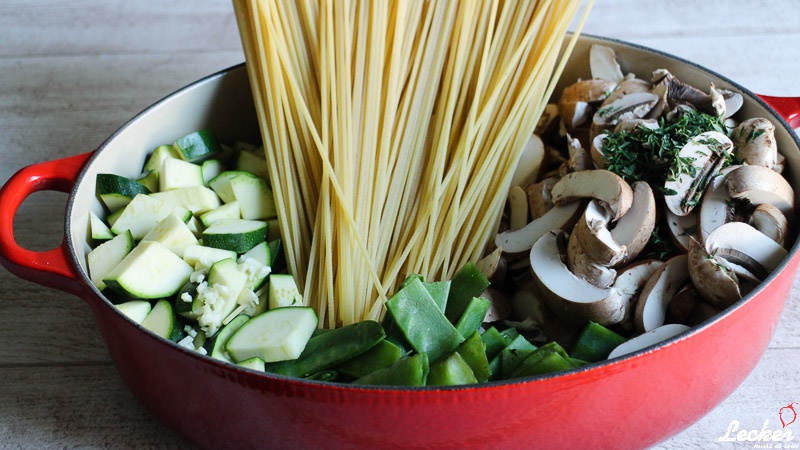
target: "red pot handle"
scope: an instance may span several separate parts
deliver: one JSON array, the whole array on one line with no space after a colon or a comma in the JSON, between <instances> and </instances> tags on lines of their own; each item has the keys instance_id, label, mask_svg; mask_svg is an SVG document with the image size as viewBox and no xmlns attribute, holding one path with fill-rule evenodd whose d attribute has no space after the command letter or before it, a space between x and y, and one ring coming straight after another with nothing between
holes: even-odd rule
<instances>
[{"instance_id":1,"label":"red pot handle","mask_svg":"<svg viewBox=\"0 0 800 450\"><path fill-rule=\"evenodd\" d=\"M763 100L785 119L793 129L800 128L800 97L778 97L759 95L759 97Z\"/></svg>"},{"instance_id":2,"label":"red pot handle","mask_svg":"<svg viewBox=\"0 0 800 450\"><path fill-rule=\"evenodd\" d=\"M65 158L34 164L20 170L9 179L0 191L0 262L11 272L21 278L80 296L86 292L86 287L71 262L65 238L59 247L45 251L33 251L22 248L15 240L13 230L14 217L25 199L34 192L48 190L69 193L75 184L78 175L93 152L89 152Z\"/></svg>"}]
</instances>

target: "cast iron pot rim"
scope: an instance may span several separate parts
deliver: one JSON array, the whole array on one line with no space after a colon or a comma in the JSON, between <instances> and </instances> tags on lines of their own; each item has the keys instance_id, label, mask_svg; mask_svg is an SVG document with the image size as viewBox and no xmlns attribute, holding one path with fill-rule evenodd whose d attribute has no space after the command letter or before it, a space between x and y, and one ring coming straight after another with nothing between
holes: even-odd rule
<instances>
[{"instance_id":1,"label":"cast iron pot rim","mask_svg":"<svg viewBox=\"0 0 800 450\"><path fill-rule=\"evenodd\" d=\"M71 217L77 190L94 161L111 141L133 123L171 98L202 85L213 81L243 67L246 63L242 62L210 74L181 87L153 103L138 113L114 131L94 152L81 170L67 200L65 216L65 236L71 261L84 284L91 288L84 295L86 302L94 302L93 296L102 301L104 312L109 309L149 336L174 351L178 351L223 370L231 371L243 376L258 376L276 382L346 391L436 392L447 391L469 391L528 384L551 379L581 376L585 372L607 368L661 349L692 337L726 318L755 296L759 294L781 273L800 250L800 240L797 236L786 257L776 269L752 291L728 308L684 332L664 341L629 354L564 371L509 380L493 381L470 385L410 387L394 386L371 386L312 380L267 373L241 367L206 356L182 347L155 334L121 313L93 284L80 264L71 231ZM782 116L757 95L741 85L714 71L680 57L652 48L618 39L582 33L580 37L607 42L651 53L693 67L725 81L751 100L755 101L771 113L774 120L789 131L796 147L800 152L800 138Z\"/></svg>"}]
</instances>

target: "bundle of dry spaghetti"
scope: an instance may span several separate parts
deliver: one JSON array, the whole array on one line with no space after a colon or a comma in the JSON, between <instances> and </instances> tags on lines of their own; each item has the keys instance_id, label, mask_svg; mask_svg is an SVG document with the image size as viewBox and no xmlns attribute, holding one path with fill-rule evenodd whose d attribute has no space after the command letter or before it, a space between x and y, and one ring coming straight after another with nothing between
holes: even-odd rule
<instances>
[{"instance_id":1,"label":"bundle of dry spaghetti","mask_svg":"<svg viewBox=\"0 0 800 450\"><path fill-rule=\"evenodd\" d=\"M539 118L575 41L563 42L569 26L581 9L581 0L521 1L380 0L233 0L260 124L289 270L295 275L307 304L315 308L323 325L334 327L381 316L383 303L408 274L420 274L431 280L448 278L468 261L477 261L496 232L512 175L522 149ZM578 29L589 10L585 7Z\"/></svg>"}]
</instances>

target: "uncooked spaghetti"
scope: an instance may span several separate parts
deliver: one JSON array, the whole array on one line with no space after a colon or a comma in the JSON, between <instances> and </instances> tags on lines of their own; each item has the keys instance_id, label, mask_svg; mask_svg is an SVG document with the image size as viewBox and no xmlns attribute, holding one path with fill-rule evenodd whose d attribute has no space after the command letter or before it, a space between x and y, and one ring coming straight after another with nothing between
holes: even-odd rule
<instances>
[{"instance_id":1,"label":"uncooked spaghetti","mask_svg":"<svg viewBox=\"0 0 800 450\"><path fill-rule=\"evenodd\" d=\"M381 316L384 302L408 274L420 274L429 279L446 279L467 262L477 260L496 233L512 175L525 142L530 137L578 35L565 41L570 23L579 16L578 31L591 5L580 14L582 1L486 1L233 0L258 116L289 269L302 288L305 302L316 309L321 323L331 328Z\"/></svg>"}]
</instances>

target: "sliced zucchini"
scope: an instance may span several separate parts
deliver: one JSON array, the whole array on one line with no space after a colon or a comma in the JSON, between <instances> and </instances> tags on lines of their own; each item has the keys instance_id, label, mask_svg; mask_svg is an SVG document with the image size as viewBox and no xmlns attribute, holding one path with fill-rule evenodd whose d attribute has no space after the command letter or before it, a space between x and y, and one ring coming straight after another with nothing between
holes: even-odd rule
<instances>
[{"instance_id":1,"label":"sliced zucchini","mask_svg":"<svg viewBox=\"0 0 800 450\"><path fill-rule=\"evenodd\" d=\"M133 300L116 305L117 309L138 324L141 324L142 322L150 312L152 308L150 301L144 300Z\"/></svg>"},{"instance_id":2,"label":"sliced zucchini","mask_svg":"<svg viewBox=\"0 0 800 450\"><path fill-rule=\"evenodd\" d=\"M269 264L270 257L269 252L269 248L266 242L262 242L244 254L240 256L238 261L241 269L248 275L248 281L247 286L251 289L255 290L261 287L271 272L271 268Z\"/></svg>"},{"instance_id":3,"label":"sliced zucchini","mask_svg":"<svg viewBox=\"0 0 800 450\"><path fill-rule=\"evenodd\" d=\"M202 236L202 232L204 228L203 226L197 217L192 215L186 223L189 228L192 232L196 238L200 239Z\"/></svg>"},{"instance_id":4,"label":"sliced zucchini","mask_svg":"<svg viewBox=\"0 0 800 450\"><path fill-rule=\"evenodd\" d=\"M213 210L204 213L200 215L200 220L204 227L208 227L217 221L224 219L238 219L242 218L241 216L239 203L238 201L234 201L225 204Z\"/></svg>"},{"instance_id":5,"label":"sliced zucchini","mask_svg":"<svg viewBox=\"0 0 800 450\"><path fill-rule=\"evenodd\" d=\"M180 159L168 158L163 163L159 175L159 191L167 191L175 189L192 187L205 185L201 166L190 162L184 161Z\"/></svg>"},{"instance_id":6,"label":"sliced zucchini","mask_svg":"<svg viewBox=\"0 0 800 450\"><path fill-rule=\"evenodd\" d=\"M234 202L235 198L230 182L231 179L242 174L253 175L243 171L224 171L209 181L208 185L220 198L225 203Z\"/></svg>"},{"instance_id":7,"label":"sliced zucchini","mask_svg":"<svg viewBox=\"0 0 800 450\"><path fill-rule=\"evenodd\" d=\"M243 253L248 251L260 243L266 241L267 231L267 222L239 219L228 219L217 221L203 231L203 244L207 246L233 251L237 253Z\"/></svg>"},{"instance_id":8,"label":"sliced zucchini","mask_svg":"<svg viewBox=\"0 0 800 450\"><path fill-rule=\"evenodd\" d=\"M269 286L268 303L269 309L273 309L281 307L294 306L298 306L302 305L302 296L292 275L284 274L274 274L270 276Z\"/></svg>"},{"instance_id":9,"label":"sliced zucchini","mask_svg":"<svg viewBox=\"0 0 800 450\"><path fill-rule=\"evenodd\" d=\"M143 185L134 180L115 174L100 173L96 175L96 192L110 213L116 211L129 204L134 197L139 194L149 194L150 190Z\"/></svg>"},{"instance_id":10,"label":"sliced zucchini","mask_svg":"<svg viewBox=\"0 0 800 450\"><path fill-rule=\"evenodd\" d=\"M177 343L185 336L185 332L175 316L170 302L165 299L160 299L155 304L150 312L141 323L142 327L146 328L161 337Z\"/></svg>"},{"instance_id":11,"label":"sliced zucchini","mask_svg":"<svg viewBox=\"0 0 800 450\"><path fill-rule=\"evenodd\" d=\"M268 168L262 147L258 147L251 150L243 149L237 152L234 164L235 170L240 170L247 171L265 180L269 180Z\"/></svg>"},{"instance_id":12,"label":"sliced zucchini","mask_svg":"<svg viewBox=\"0 0 800 450\"><path fill-rule=\"evenodd\" d=\"M186 248L198 243L197 239L184 221L184 214L173 212L163 219L151 230L142 238L142 241L156 241L164 245L179 257L183 257Z\"/></svg>"},{"instance_id":13,"label":"sliced zucchini","mask_svg":"<svg viewBox=\"0 0 800 450\"><path fill-rule=\"evenodd\" d=\"M104 241L110 240L114 238L114 234L106 224L94 213L90 211L89 214L90 215L89 224L91 237L93 240Z\"/></svg>"},{"instance_id":14,"label":"sliced zucchini","mask_svg":"<svg viewBox=\"0 0 800 450\"><path fill-rule=\"evenodd\" d=\"M243 172L229 180L230 186L235 200L239 202L242 218L254 220L276 218L277 214L273 193L266 181L261 178L246 172Z\"/></svg>"},{"instance_id":15,"label":"sliced zucchini","mask_svg":"<svg viewBox=\"0 0 800 450\"><path fill-rule=\"evenodd\" d=\"M122 295L134 298L155 299L171 297L187 282L192 271L192 267L159 242L153 241L148 241L141 243L128 253L123 260L106 275L103 279L107 286Z\"/></svg>"},{"instance_id":16,"label":"sliced zucchini","mask_svg":"<svg viewBox=\"0 0 800 450\"><path fill-rule=\"evenodd\" d=\"M94 248L87 256L88 269L92 283L101 291L106 288L106 284L103 280L114 268L120 264L123 260L132 250L134 246L134 240L130 231L127 230L112 239L101 244Z\"/></svg>"},{"instance_id":17,"label":"sliced zucchini","mask_svg":"<svg viewBox=\"0 0 800 450\"><path fill-rule=\"evenodd\" d=\"M162 220L177 209L176 205L161 200L150 195L139 194L128 204L116 219L110 230L116 234L120 234L126 230L130 230L135 240L140 240ZM182 208L178 213L184 216L189 212Z\"/></svg>"},{"instance_id":18,"label":"sliced zucchini","mask_svg":"<svg viewBox=\"0 0 800 450\"><path fill-rule=\"evenodd\" d=\"M222 149L212 129L203 129L191 133L176 140L174 145L182 159L191 162L199 162L210 158L221 152Z\"/></svg>"},{"instance_id":19,"label":"sliced zucchini","mask_svg":"<svg viewBox=\"0 0 800 450\"><path fill-rule=\"evenodd\" d=\"M217 159L210 159L205 161L201 165L201 167L204 183L206 186L214 178L218 175L226 170L226 166L221 160Z\"/></svg>"},{"instance_id":20,"label":"sliced zucchini","mask_svg":"<svg viewBox=\"0 0 800 450\"><path fill-rule=\"evenodd\" d=\"M210 189L204 186L194 186L192 187L180 188L162 192L152 193L150 196L174 205L184 207L188 209L194 214L200 214L217 208L221 206L220 198Z\"/></svg>"},{"instance_id":21,"label":"sliced zucchini","mask_svg":"<svg viewBox=\"0 0 800 450\"><path fill-rule=\"evenodd\" d=\"M151 192L157 192L159 189L159 172L156 170L150 170L143 173L138 177L137 176L136 181L144 186Z\"/></svg>"},{"instance_id":22,"label":"sliced zucchini","mask_svg":"<svg viewBox=\"0 0 800 450\"><path fill-rule=\"evenodd\" d=\"M171 145L163 145L156 147L147 160L143 168L143 172L155 171L157 175L160 170L165 159L172 158L180 159L180 155L175 147Z\"/></svg>"},{"instance_id":23,"label":"sliced zucchini","mask_svg":"<svg viewBox=\"0 0 800 450\"><path fill-rule=\"evenodd\" d=\"M215 337L209 342L210 354L212 358L233 363L225 348L229 339L240 327L250 319L250 317L246 315L242 314L237 316L226 325L222 327Z\"/></svg>"},{"instance_id":24,"label":"sliced zucchini","mask_svg":"<svg viewBox=\"0 0 800 450\"><path fill-rule=\"evenodd\" d=\"M267 311L249 320L233 334L227 343L226 349L231 358L237 362L246 360L257 356L266 362L274 362L295 359L299 357L312 335L317 326L317 317L313 309L309 307L285 307Z\"/></svg>"},{"instance_id":25,"label":"sliced zucchini","mask_svg":"<svg viewBox=\"0 0 800 450\"><path fill-rule=\"evenodd\" d=\"M254 357L237 363L237 365L246 368L258 371L264 372L265 368L265 361L258 357Z\"/></svg>"},{"instance_id":26,"label":"sliced zucchini","mask_svg":"<svg viewBox=\"0 0 800 450\"><path fill-rule=\"evenodd\" d=\"M184 251L183 259L197 270L201 268L209 268L216 262L226 259L235 259L237 255L236 252L227 250L204 246L198 244L187 247Z\"/></svg>"},{"instance_id":27,"label":"sliced zucchini","mask_svg":"<svg viewBox=\"0 0 800 450\"><path fill-rule=\"evenodd\" d=\"M202 313L203 304L204 304L202 296L198 295L197 289L198 284L188 280L175 296L174 307L174 313L191 320L196 320Z\"/></svg>"}]
</instances>

